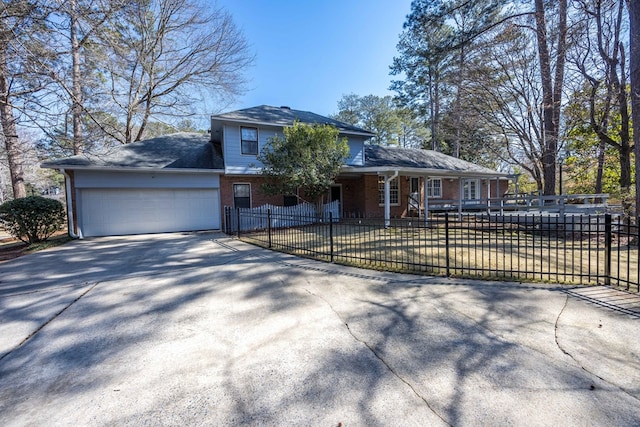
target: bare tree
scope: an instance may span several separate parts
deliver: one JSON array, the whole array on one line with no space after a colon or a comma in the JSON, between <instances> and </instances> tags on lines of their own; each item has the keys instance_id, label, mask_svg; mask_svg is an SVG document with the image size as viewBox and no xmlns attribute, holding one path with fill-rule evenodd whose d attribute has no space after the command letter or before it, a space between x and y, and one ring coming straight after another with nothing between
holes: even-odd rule
<instances>
[{"instance_id":1,"label":"bare tree","mask_svg":"<svg viewBox=\"0 0 640 427\"><path fill-rule=\"evenodd\" d=\"M78 0L69 0L63 8L68 17L69 43L71 62L71 77L72 85L68 94L71 101L71 108L73 128L72 148L74 156L83 152L85 144L83 137L83 116L87 110L84 103L84 93L88 84L88 73L82 69L83 62L83 56L87 50L87 46L99 44L96 39L100 37L100 33L106 31L103 27L110 17L125 6L123 1L117 0L97 1L93 0L83 3Z\"/></svg>"},{"instance_id":2,"label":"bare tree","mask_svg":"<svg viewBox=\"0 0 640 427\"><path fill-rule=\"evenodd\" d=\"M14 0L4 2L0 8L0 121L14 198L26 197L26 192L21 145L18 133L18 123L21 115L33 99L34 94L42 89L43 83L39 78L39 72L34 69L42 60L38 56L42 53L38 49L39 41L35 33L43 18L38 1Z\"/></svg>"},{"instance_id":3,"label":"bare tree","mask_svg":"<svg viewBox=\"0 0 640 427\"><path fill-rule=\"evenodd\" d=\"M629 97L627 81L627 62L624 44L621 39L623 28L624 2L603 2L599 0L580 0L576 2L579 14L584 18L575 29L570 57L570 61L583 77L589 87L586 101L589 125L599 140L597 171L595 191L600 194L603 190L603 178L606 146L611 146L618 152L620 167L619 183L624 193L628 192L631 182L631 154L633 150L630 131ZM576 93L585 92L580 90Z\"/></svg>"},{"instance_id":4,"label":"bare tree","mask_svg":"<svg viewBox=\"0 0 640 427\"><path fill-rule=\"evenodd\" d=\"M560 127L561 98L563 90L566 52L567 18L567 0L557 0L557 25L555 29L555 43L547 28L547 12L544 0L535 0L535 12L536 36L538 51L542 93L542 106L544 125L544 141L542 155L542 164L544 180L543 194L548 195L554 195L556 183L556 164ZM550 48L555 45L555 56Z\"/></svg>"},{"instance_id":5,"label":"bare tree","mask_svg":"<svg viewBox=\"0 0 640 427\"><path fill-rule=\"evenodd\" d=\"M109 121L104 122L103 98L99 96L101 83L100 68L97 60L104 50L105 41L113 41L110 18L127 7L131 2L124 0L69 0L64 2L50 1L52 17L49 21L51 32L50 49L56 53L58 59L55 66L47 70L56 85L48 95L58 100L55 106L40 121L46 116L48 127L42 130L62 148L75 154L80 154L92 145L87 139L86 129L99 129L101 134L112 136L113 130ZM96 111L92 106L100 106ZM95 135L91 135L92 140L96 139Z\"/></svg>"},{"instance_id":6,"label":"bare tree","mask_svg":"<svg viewBox=\"0 0 640 427\"><path fill-rule=\"evenodd\" d=\"M504 162L517 165L531 176L536 183L538 190L542 191L544 184L544 173L542 161L542 155L544 148L544 134L541 84L538 69L538 57L535 53L534 42L524 30L515 25L509 25L491 46L486 46L484 51L485 69L482 78L475 78L467 90L475 96L475 101L471 103L480 122L486 123L494 129L494 133L504 148L495 152Z\"/></svg>"},{"instance_id":7,"label":"bare tree","mask_svg":"<svg viewBox=\"0 0 640 427\"><path fill-rule=\"evenodd\" d=\"M122 120L124 129L119 136L121 143L128 143L142 139L150 117L185 117L192 113L192 105L203 98L223 99L240 94L244 89L243 71L253 62L247 43L227 12L219 8L207 9L197 0L152 0L137 3L124 14L117 15L118 22L113 22L113 36L115 40L106 47L108 51L104 68L109 79L113 114Z\"/></svg>"},{"instance_id":8,"label":"bare tree","mask_svg":"<svg viewBox=\"0 0 640 427\"><path fill-rule=\"evenodd\" d=\"M630 74L633 135L635 150L635 170L636 208L636 216L640 215L640 115L640 4L634 0L627 0L630 25L629 31L630 39Z\"/></svg>"}]
</instances>

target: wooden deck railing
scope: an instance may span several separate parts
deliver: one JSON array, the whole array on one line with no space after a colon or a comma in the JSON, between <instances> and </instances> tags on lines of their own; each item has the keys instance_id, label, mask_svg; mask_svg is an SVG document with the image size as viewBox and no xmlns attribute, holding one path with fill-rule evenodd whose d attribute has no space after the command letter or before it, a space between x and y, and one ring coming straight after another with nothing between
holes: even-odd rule
<instances>
[{"instance_id":1,"label":"wooden deck railing","mask_svg":"<svg viewBox=\"0 0 640 427\"><path fill-rule=\"evenodd\" d=\"M569 213L574 212L586 213L606 212L608 205L609 194L577 194L550 196L544 196L533 194L520 194L518 195L506 195L502 197L483 198L472 200L462 200L462 205L458 199L429 199L428 208L429 212L460 211L464 212L473 211L486 211L490 213L496 211L503 212L526 212L530 211L541 212ZM417 204L415 198L409 195L408 206L413 207ZM424 203L420 212L424 214Z\"/></svg>"}]
</instances>

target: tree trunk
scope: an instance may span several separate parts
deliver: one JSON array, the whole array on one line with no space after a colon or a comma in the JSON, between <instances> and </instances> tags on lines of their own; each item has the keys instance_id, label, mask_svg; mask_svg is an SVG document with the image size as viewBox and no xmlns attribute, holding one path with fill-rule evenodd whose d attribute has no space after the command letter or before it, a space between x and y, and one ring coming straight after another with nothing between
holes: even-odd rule
<instances>
[{"instance_id":1,"label":"tree trunk","mask_svg":"<svg viewBox=\"0 0 640 427\"><path fill-rule=\"evenodd\" d=\"M437 93L437 89L435 86L437 83L434 77L433 72L433 66L429 66L429 89L430 111L430 121L431 137L432 141L431 148L434 151L438 151L437 132L438 132L436 120L437 120L438 108Z\"/></svg>"},{"instance_id":2,"label":"tree trunk","mask_svg":"<svg viewBox=\"0 0 640 427\"><path fill-rule=\"evenodd\" d=\"M629 31L630 39L630 75L633 136L635 151L635 165L636 209L636 216L640 215L640 116L640 3L636 0L628 0L627 4L629 9L630 27Z\"/></svg>"},{"instance_id":3,"label":"tree trunk","mask_svg":"<svg viewBox=\"0 0 640 427\"><path fill-rule=\"evenodd\" d=\"M619 63L621 76L618 86L618 106L621 119L620 138L620 164L621 168L620 185L623 189L630 189L632 183L631 170L631 155L633 148L631 144L630 129L629 123L630 117L628 109L627 86L625 65L626 57L623 45L620 42L620 61Z\"/></svg>"},{"instance_id":4,"label":"tree trunk","mask_svg":"<svg viewBox=\"0 0 640 427\"><path fill-rule=\"evenodd\" d=\"M19 198L26 197L26 192L19 140L17 133L16 120L14 116L12 106L10 101L8 73L7 54L6 48L4 46L0 48L0 121L2 128L7 156L14 198Z\"/></svg>"},{"instance_id":5,"label":"tree trunk","mask_svg":"<svg viewBox=\"0 0 640 427\"><path fill-rule=\"evenodd\" d=\"M453 157L458 158L460 157L461 143L461 135L462 105L461 97L462 87L462 71L465 65L465 53L464 46L461 46L458 61L458 70L456 80L456 96L454 108L455 119L455 132L453 148Z\"/></svg>"},{"instance_id":6,"label":"tree trunk","mask_svg":"<svg viewBox=\"0 0 640 427\"><path fill-rule=\"evenodd\" d=\"M600 143L598 148L597 167L597 172L595 186L595 193L600 195L603 191L603 183L604 169L605 157L606 145L605 141L600 138Z\"/></svg>"},{"instance_id":7,"label":"tree trunk","mask_svg":"<svg viewBox=\"0 0 640 427\"><path fill-rule=\"evenodd\" d=\"M84 147L83 141L82 114L83 110L82 103L83 98L82 93L82 88L80 64L81 60L80 55L80 45L78 39L77 5L76 0L70 0L69 6L70 8L70 36L72 63L72 106L73 128L73 151L74 155L82 154Z\"/></svg>"},{"instance_id":8,"label":"tree trunk","mask_svg":"<svg viewBox=\"0 0 640 427\"><path fill-rule=\"evenodd\" d=\"M556 163L559 135L559 122L561 103L561 97L564 75L565 53L567 0L559 0L559 10L558 47L556 55L556 70L554 83L551 68L551 56L549 50L544 5L544 0L535 0L536 33L543 97L542 114L543 112L544 139L541 159L544 183L543 195L556 195Z\"/></svg>"}]
</instances>

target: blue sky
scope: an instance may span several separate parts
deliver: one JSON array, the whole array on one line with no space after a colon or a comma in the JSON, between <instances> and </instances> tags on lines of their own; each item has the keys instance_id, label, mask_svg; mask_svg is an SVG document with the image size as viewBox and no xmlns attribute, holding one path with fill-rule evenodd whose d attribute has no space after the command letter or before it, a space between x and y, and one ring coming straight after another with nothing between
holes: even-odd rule
<instances>
[{"instance_id":1,"label":"blue sky","mask_svg":"<svg viewBox=\"0 0 640 427\"><path fill-rule=\"evenodd\" d=\"M249 80L248 92L233 104L226 107L227 111L264 104L278 106L284 105L325 115L337 112L337 103L343 94L353 93L363 96L369 94L382 96L393 93L388 90L392 77L388 74L393 57L397 55L396 47L405 17L410 12L410 0L219 0L217 4L230 11L237 26L242 30L256 57L255 64L246 74Z\"/></svg>"}]
</instances>

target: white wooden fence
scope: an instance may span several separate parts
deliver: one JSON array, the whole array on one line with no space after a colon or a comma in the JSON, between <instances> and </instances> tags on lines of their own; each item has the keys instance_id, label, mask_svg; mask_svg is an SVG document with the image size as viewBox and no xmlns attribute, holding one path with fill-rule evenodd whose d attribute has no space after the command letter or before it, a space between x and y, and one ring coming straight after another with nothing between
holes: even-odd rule
<instances>
[{"instance_id":1,"label":"white wooden fence","mask_svg":"<svg viewBox=\"0 0 640 427\"><path fill-rule=\"evenodd\" d=\"M277 206L268 204L254 208L233 208L225 206L225 230L228 232L234 232L238 231L238 218L240 218L240 231L247 231L265 229L269 226L272 228L283 228L299 226L320 222L327 222L331 217L334 222L339 221L340 217L340 207L339 200L323 205L321 216L316 214L316 205L308 203L303 203L293 206Z\"/></svg>"}]
</instances>

